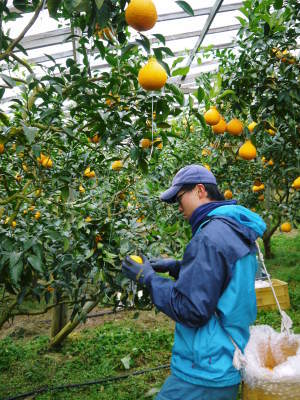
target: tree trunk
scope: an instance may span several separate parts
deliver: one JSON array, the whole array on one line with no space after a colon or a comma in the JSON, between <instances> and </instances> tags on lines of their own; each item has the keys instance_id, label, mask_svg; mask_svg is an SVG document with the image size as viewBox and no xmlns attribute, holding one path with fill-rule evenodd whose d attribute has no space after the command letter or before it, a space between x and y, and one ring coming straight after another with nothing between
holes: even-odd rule
<instances>
[{"instance_id":1,"label":"tree trunk","mask_svg":"<svg viewBox=\"0 0 300 400\"><path fill-rule=\"evenodd\" d=\"M68 312L67 305L65 304L60 304L53 308L51 326L51 338L55 337L56 336L58 332L60 332L67 323L68 321ZM54 302L60 303L59 302L61 298L60 294L56 292L54 296Z\"/></svg>"},{"instance_id":2,"label":"tree trunk","mask_svg":"<svg viewBox=\"0 0 300 400\"><path fill-rule=\"evenodd\" d=\"M76 316L73 321L69 321L64 327L56 336L51 338L50 347L51 348L53 348L61 344L64 339L80 324L81 320L79 316ZM93 308L97 306L98 302L98 300L96 301L90 301L88 302L84 305L82 313L86 314L87 315Z\"/></svg>"},{"instance_id":3,"label":"tree trunk","mask_svg":"<svg viewBox=\"0 0 300 400\"><path fill-rule=\"evenodd\" d=\"M274 256L271 250L271 236L269 235L263 235L263 240L265 256L266 259L270 259L274 257Z\"/></svg>"}]
</instances>

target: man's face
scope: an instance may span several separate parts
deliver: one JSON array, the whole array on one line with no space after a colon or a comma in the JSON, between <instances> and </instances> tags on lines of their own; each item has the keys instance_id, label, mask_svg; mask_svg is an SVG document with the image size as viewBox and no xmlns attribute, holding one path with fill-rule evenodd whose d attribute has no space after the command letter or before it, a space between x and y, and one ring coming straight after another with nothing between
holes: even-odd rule
<instances>
[{"instance_id":1,"label":"man's face","mask_svg":"<svg viewBox=\"0 0 300 400\"><path fill-rule=\"evenodd\" d=\"M179 208L179 210L183 215L185 219L189 220L195 209L204 204L210 201L207 196L207 193L203 184L197 184L192 190L188 191L181 189L177 194L176 198Z\"/></svg>"}]
</instances>

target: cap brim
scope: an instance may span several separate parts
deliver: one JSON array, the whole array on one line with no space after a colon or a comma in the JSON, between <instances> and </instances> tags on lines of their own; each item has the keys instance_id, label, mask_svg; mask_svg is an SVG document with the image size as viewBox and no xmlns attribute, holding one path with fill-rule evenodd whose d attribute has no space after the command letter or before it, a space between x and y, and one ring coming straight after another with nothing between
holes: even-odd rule
<instances>
[{"instance_id":1,"label":"cap brim","mask_svg":"<svg viewBox=\"0 0 300 400\"><path fill-rule=\"evenodd\" d=\"M161 200L168 203L175 203L176 201L176 196L177 194L180 190L182 186L182 185L178 186L172 186L167 190L160 195L160 200Z\"/></svg>"}]
</instances>

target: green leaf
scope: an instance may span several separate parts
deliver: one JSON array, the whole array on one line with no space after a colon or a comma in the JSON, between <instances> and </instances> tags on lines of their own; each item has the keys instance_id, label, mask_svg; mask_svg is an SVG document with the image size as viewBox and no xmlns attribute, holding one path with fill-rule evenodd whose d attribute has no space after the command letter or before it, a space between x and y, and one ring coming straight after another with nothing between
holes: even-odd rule
<instances>
[{"instance_id":1,"label":"green leaf","mask_svg":"<svg viewBox=\"0 0 300 400\"><path fill-rule=\"evenodd\" d=\"M129 43L128 45L123 48L122 47L121 54L123 58L128 53L134 48L137 48L137 43Z\"/></svg>"},{"instance_id":2,"label":"green leaf","mask_svg":"<svg viewBox=\"0 0 300 400\"><path fill-rule=\"evenodd\" d=\"M23 264L22 260L18 260L20 261L13 266L10 266L9 272L10 270L10 275L11 279L15 285L17 285L20 279L23 269Z\"/></svg>"},{"instance_id":3,"label":"green leaf","mask_svg":"<svg viewBox=\"0 0 300 400\"><path fill-rule=\"evenodd\" d=\"M280 10L283 6L283 0L275 0L274 7L275 9Z\"/></svg>"},{"instance_id":4,"label":"green leaf","mask_svg":"<svg viewBox=\"0 0 300 400\"><path fill-rule=\"evenodd\" d=\"M180 7L189 15L192 16L194 16L194 12L192 8L187 2L183 1L176 1L176 2L179 6Z\"/></svg>"},{"instance_id":5,"label":"green leaf","mask_svg":"<svg viewBox=\"0 0 300 400\"><path fill-rule=\"evenodd\" d=\"M169 47L159 47L158 49L162 52L166 53L167 54L172 57L174 57L174 53L172 51Z\"/></svg>"},{"instance_id":6,"label":"green leaf","mask_svg":"<svg viewBox=\"0 0 300 400\"><path fill-rule=\"evenodd\" d=\"M27 251L28 250L35 244L36 240L35 238L31 238L25 242L24 245L24 251Z\"/></svg>"},{"instance_id":7,"label":"green leaf","mask_svg":"<svg viewBox=\"0 0 300 400\"><path fill-rule=\"evenodd\" d=\"M22 252L17 252L19 253L11 253L9 259L10 267L13 267L19 260L22 254Z\"/></svg>"},{"instance_id":8,"label":"green leaf","mask_svg":"<svg viewBox=\"0 0 300 400\"><path fill-rule=\"evenodd\" d=\"M104 1L105 0L95 0L96 5L99 11L102 7L104 2Z\"/></svg>"},{"instance_id":9,"label":"green leaf","mask_svg":"<svg viewBox=\"0 0 300 400\"><path fill-rule=\"evenodd\" d=\"M68 201L69 195L69 186L64 186L61 190L61 196L62 200L66 203Z\"/></svg>"},{"instance_id":10,"label":"green leaf","mask_svg":"<svg viewBox=\"0 0 300 400\"><path fill-rule=\"evenodd\" d=\"M4 124L2 125L9 126L10 126L10 121L8 116L4 113L0 112L0 121Z\"/></svg>"},{"instance_id":11,"label":"green leaf","mask_svg":"<svg viewBox=\"0 0 300 400\"><path fill-rule=\"evenodd\" d=\"M145 36L141 34L141 35L143 39L137 39L136 42L142 45L147 53L149 54L150 52L151 45L149 39Z\"/></svg>"},{"instance_id":12,"label":"green leaf","mask_svg":"<svg viewBox=\"0 0 300 400\"><path fill-rule=\"evenodd\" d=\"M166 88L168 88L174 95L179 104L182 106L184 105L184 95L183 93L176 85L172 84L166 84Z\"/></svg>"},{"instance_id":13,"label":"green leaf","mask_svg":"<svg viewBox=\"0 0 300 400\"><path fill-rule=\"evenodd\" d=\"M197 89L196 96L198 100L199 104L201 103L205 96L205 91L200 87Z\"/></svg>"},{"instance_id":14,"label":"green leaf","mask_svg":"<svg viewBox=\"0 0 300 400\"><path fill-rule=\"evenodd\" d=\"M41 261L40 257L36 256L37 255L33 255L28 257L28 261L34 269L38 272L43 273L42 264L41 266Z\"/></svg>"},{"instance_id":15,"label":"green leaf","mask_svg":"<svg viewBox=\"0 0 300 400\"><path fill-rule=\"evenodd\" d=\"M62 2L62 0L47 0L47 4L48 10L50 17L56 17L57 13L57 10L59 6Z\"/></svg>"},{"instance_id":16,"label":"green leaf","mask_svg":"<svg viewBox=\"0 0 300 400\"><path fill-rule=\"evenodd\" d=\"M190 67L188 66L184 67L182 67L172 71L172 76L186 76L188 73L190 69Z\"/></svg>"},{"instance_id":17,"label":"green leaf","mask_svg":"<svg viewBox=\"0 0 300 400\"><path fill-rule=\"evenodd\" d=\"M68 238L64 237L63 241L64 243L64 249L63 249L65 253L69 248L70 246L70 242Z\"/></svg>"},{"instance_id":18,"label":"green leaf","mask_svg":"<svg viewBox=\"0 0 300 400\"><path fill-rule=\"evenodd\" d=\"M36 135L38 131L38 129L36 128L28 127L24 125L23 126L23 130L27 140L29 144L32 144L34 141Z\"/></svg>"},{"instance_id":19,"label":"green leaf","mask_svg":"<svg viewBox=\"0 0 300 400\"><path fill-rule=\"evenodd\" d=\"M177 60L176 58L172 64L172 68L173 68L178 64L182 62L185 58L183 57L178 57Z\"/></svg>"},{"instance_id":20,"label":"green leaf","mask_svg":"<svg viewBox=\"0 0 300 400\"><path fill-rule=\"evenodd\" d=\"M161 34L153 34L153 36L157 38L159 41L165 45L166 41L164 36Z\"/></svg>"},{"instance_id":21,"label":"green leaf","mask_svg":"<svg viewBox=\"0 0 300 400\"><path fill-rule=\"evenodd\" d=\"M1 74L0 76L7 85L11 88L15 87L16 86L16 82L8 76L4 74Z\"/></svg>"}]
</instances>

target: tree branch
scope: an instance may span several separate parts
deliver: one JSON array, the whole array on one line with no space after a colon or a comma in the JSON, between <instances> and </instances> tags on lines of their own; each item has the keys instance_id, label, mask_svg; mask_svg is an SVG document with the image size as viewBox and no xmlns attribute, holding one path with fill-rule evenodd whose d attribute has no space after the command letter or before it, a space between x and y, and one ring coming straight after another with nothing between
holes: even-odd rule
<instances>
[{"instance_id":1,"label":"tree branch","mask_svg":"<svg viewBox=\"0 0 300 400\"><path fill-rule=\"evenodd\" d=\"M24 37L28 31L33 25L37 19L44 5L45 0L42 0L39 4L32 18L29 22L28 24L19 35L17 38L15 38L4 53L0 54L0 60L4 59L5 58L11 54L14 48Z\"/></svg>"}]
</instances>

